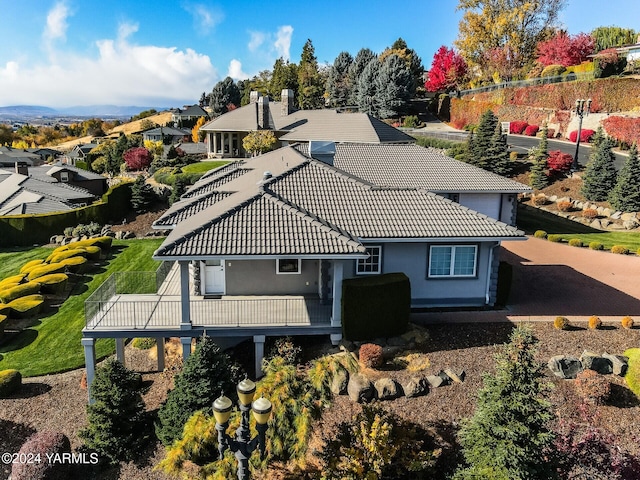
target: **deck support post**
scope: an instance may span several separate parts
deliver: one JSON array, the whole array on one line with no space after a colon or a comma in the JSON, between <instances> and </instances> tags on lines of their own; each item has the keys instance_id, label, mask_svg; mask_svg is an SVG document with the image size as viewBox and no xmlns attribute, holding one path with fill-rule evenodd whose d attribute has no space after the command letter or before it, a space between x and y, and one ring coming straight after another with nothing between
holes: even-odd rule
<instances>
[{"instance_id":1,"label":"deck support post","mask_svg":"<svg viewBox=\"0 0 640 480\"><path fill-rule=\"evenodd\" d=\"M157 357L157 368L159 372L163 372L165 368L165 338L161 337L156 339Z\"/></svg>"},{"instance_id":2,"label":"deck support post","mask_svg":"<svg viewBox=\"0 0 640 480\"><path fill-rule=\"evenodd\" d=\"M93 381L95 377L96 359L95 348L95 338L82 338L81 343L84 349L85 359L85 368L87 385L88 399L89 405L94 403L91 393L91 388Z\"/></svg>"},{"instance_id":3,"label":"deck support post","mask_svg":"<svg viewBox=\"0 0 640 480\"><path fill-rule=\"evenodd\" d=\"M190 337L180 337L180 341L182 345L183 360L186 362L188 359L191 353L192 338Z\"/></svg>"},{"instance_id":4,"label":"deck support post","mask_svg":"<svg viewBox=\"0 0 640 480\"><path fill-rule=\"evenodd\" d=\"M264 347L266 336L264 335L254 335L253 338L255 350L255 379L262 377L262 363L264 356Z\"/></svg>"},{"instance_id":5,"label":"deck support post","mask_svg":"<svg viewBox=\"0 0 640 480\"><path fill-rule=\"evenodd\" d=\"M180 287L181 309L181 315L180 326L181 330L190 330L192 327L190 315L190 298L189 275L189 261L179 261L180 271Z\"/></svg>"},{"instance_id":6,"label":"deck support post","mask_svg":"<svg viewBox=\"0 0 640 480\"><path fill-rule=\"evenodd\" d=\"M343 262L339 260L333 260L333 285L332 292L333 296L332 305L331 326L336 327L341 327L341 308L342 286L344 272L343 269Z\"/></svg>"},{"instance_id":7,"label":"deck support post","mask_svg":"<svg viewBox=\"0 0 640 480\"><path fill-rule=\"evenodd\" d=\"M125 339L123 338L117 338L115 339L116 351L116 359L124 366L126 366L125 361Z\"/></svg>"}]
</instances>

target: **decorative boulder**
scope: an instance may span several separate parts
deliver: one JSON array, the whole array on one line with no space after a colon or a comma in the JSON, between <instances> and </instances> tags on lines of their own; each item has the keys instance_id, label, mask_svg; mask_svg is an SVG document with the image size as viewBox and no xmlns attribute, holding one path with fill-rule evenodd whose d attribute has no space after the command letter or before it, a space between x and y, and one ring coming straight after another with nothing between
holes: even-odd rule
<instances>
[{"instance_id":1,"label":"decorative boulder","mask_svg":"<svg viewBox=\"0 0 640 480\"><path fill-rule=\"evenodd\" d=\"M402 384L402 388L406 397L411 398L424 395L428 393L429 388L429 384L425 378L417 377L411 377L406 383Z\"/></svg>"},{"instance_id":2,"label":"decorative boulder","mask_svg":"<svg viewBox=\"0 0 640 480\"><path fill-rule=\"evenodd\" d=\"M366 403L374 399L375 394L375 390L372 384L368 378L361 374L355 374L350 376L347 389L349 397L352 401L360 403Z\"/></svg>"},{"instance_id":3,"label":"decorative boulder","mask_svg":"<svg viewBox=\"0 0 640 480\"><path fill-rule=\"evenodd\" d=\"M425 378L431 388L437 388L443 386L447 384L443 378L439 375L429 375Z\"/></svg>"},{"instance_id":4,"label":"decorative boulder","mask_svg":"<svg viewBox=\"0 0 640 480\"><path fill-rule=\"evenodd\" d=\"M600 374L611 374L613 370L611 361L597 354L585 350L581 356L580 361L584 369L590 369L595 371Z\"/></svg>"},{"instance_id":5,"label":"decorative boulder","mask_svg":"<svg viewBox=\"0 0 640 480\"><path fill-rule=\"evenodd\" d=\"M465 371L463 369L459 372L455 372L451 369L445 369L444 372L454 383L461 383L463 382L466 375Z\"/></svg>"},{"instance_id":6,"label":"decorative boulder","mask_svg":"<svg viewBox=\"0 0 640 480\"><path fill-rule=\"evenodd\" d=\"M551 358L548 363L548 366L553 373L557 376L564 379L575 379L578 373L580 373L583 369L581 362L578 358L561 355L558 355Z\"/></svg>"},{"instance_id":7,"label":"decorative boulder","mask_svg":"<svg viewBox=\"0 0 640 480\"><path fill-rule=\"evenodd\" d=\"M374 386L377 393L377 398L380 400L388 400L393 399L399 396L398 385L395 381L390 378L382 378L374 382Z\"/></svg>"},{"instance_id":8,"label":"decorative boulder","mask_svg":"<svg viewBox=\"0 0 640 480\"><path fill-rule=\"evenodd\" d=\"M347 393L347 389L349 382L349 376L347 370L341 367L336 369L336 371L331 381L330 388L332 394L337 395L342 395Z\"/></svg>"},{"instance_id":9,"label":"decorative boulder","mask_svg":"<svg viewBox=\"0 0 640 480\"><path fill-rule=\"evenodd\" d=\"M610 361L612 368L612 373L619 376L623 376L626 374L628 366L628 357L621 355L612 355L607 353L603 353L602 357Z\"/></svg>"}]
</instances>

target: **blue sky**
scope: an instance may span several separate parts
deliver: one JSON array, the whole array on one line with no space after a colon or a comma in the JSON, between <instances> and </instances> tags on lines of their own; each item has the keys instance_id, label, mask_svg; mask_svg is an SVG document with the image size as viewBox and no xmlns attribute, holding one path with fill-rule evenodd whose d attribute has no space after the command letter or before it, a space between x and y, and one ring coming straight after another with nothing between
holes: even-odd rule
<instances>
[{"instance_id":1,"label":"blue sky","mask_svg":"<svg viewBox=\"0 0 640 480\"><path fill-rule=\"evenodd\" d=\"M236 79L249 77L264 69L271 69L276 58L281 56L297 63L306 38L312 39L319 62L331 63L343 49L355 55L360 48L367 47L378 53L401 36L420 55L426 68L430 66L434 52L442 45L453 46L462 12L456 11L457 0L426 0L400 3L378 0L251 1L159 0L0 0L2 43L0 50L0 105L42 105L54 107L103 104L172 107L195 103L203 91L210 91L216 82L229 75ZM570 0L560 15L561 24L572 34L589 31L598 26L613 25L640 30L640 2L636 0Z\"/></svg>"}]
</instances>

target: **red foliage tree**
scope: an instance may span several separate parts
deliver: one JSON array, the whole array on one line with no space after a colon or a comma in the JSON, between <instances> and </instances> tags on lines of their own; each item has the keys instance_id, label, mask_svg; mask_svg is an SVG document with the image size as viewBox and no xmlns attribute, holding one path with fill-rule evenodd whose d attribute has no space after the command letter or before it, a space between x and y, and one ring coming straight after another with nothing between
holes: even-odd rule
<instances>
[{"instance_id":1,"label":"red foliage tree","mask_svg":"<svg viewBox=\"0 0 640 480\"><path fill-rule=\"evenodd\" d=\"M565 174L569 172L571 168L573 160L572 155L564 153L558 150L549 152L547 160L547 167L551 175L558 174Z\"/></svg>"},{"instance_id":2,"label":"red foliage tree","mask_svg":"<svg viewBox=\"0 0 640 480\"><path fill-rule=\"evenodd\" d=\"M569 36L565 31L560 31L548 40L540 42L537 46L538 62L545 66L556 64L567 66L577 65L586 60L588 55L594 53L595 47L595 40L589 34L581 33L574 36Z\"/></svg>"},{"instance_id":3,"label":"red foliage tree","mask_svg":"<svg viewBox=\"0 0 640 480\"><path fill-rule=\"evenodd\" d=\"M525 121L512 121L511 123L510 121L509 132L511 134L522 134L525 130L529 124Z\"/></svg>"},{"instance_id":4,"label":"red foliage tree","mask_svg":"<svg viewBox=\"0 0 640 480\"><path fill-rule=\"evenodd\" d=\"M464 59L452 49L442 45L434 55L431 67L428 73L428 79L425 83L425 88L431 92L452 90L460 86L465 79L467 74L467 66Z\"/></svg>"},{"instance_id":5,"label":"red foliage tree","mask_svg":"<svg viewBox=\"0 0 640 480\"><path fill-rule=\"evenodd\" d=\"M146 148L140 147L134 147L124 152L123 157L128 169L134 171L143 170L149 167L151 163L152 159L150 152Z\"/></svg>"},{"instance_id":6,"label":"red foliage tree","mask_svg":"<svg viewBox=\"0 0 640 480\"><path fill-rule=\"evenodd\" d=\"M591 138L595 133L595 131L590 129L582 129L580 133L580 141L583 142L589 142ZM577 134L578 132L574 130L574 131L570 131L569 138L571 142L576 142L577 138Z\"/></svg>"}]
</instances>

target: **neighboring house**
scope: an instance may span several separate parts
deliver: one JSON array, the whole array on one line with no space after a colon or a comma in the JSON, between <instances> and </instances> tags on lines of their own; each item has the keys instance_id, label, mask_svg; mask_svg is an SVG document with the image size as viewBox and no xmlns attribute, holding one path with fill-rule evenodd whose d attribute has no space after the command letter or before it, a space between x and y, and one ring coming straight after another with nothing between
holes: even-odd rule
<instances>
[{"instance_id":1,"label":"neighboring house","mask_svg":"<svg viewBox=\"0 0 640 480\"><path fill-rule=\"evenodd\" d=\"M263 130L273 131L279 141L277 147L297 142L320 141L347 142L356 142L376 144L385 143L410 143L416 141L412 137L389 125L367 114L342 112L334 109L308 110L295 110L293 103L293 90L282 90L281 102L270 102L268 97L263 97L257 92L251 92L249 104L226 113L203 125L200 130L205 132L209 156L219 158L248 156L242 145L243 138L252 131Z\"/></svg>"},{"instance_id":2,"label":"neighboring house","mask_svg":"<svg viewBox=\"0 0 640 480\"><path fill-rule=\"evenodd\" d=\"M77 161L81 161L88 162L88 155L90 151L99 145L96 143L88 143L74 146L72 150L68 153L67 153L62 161L68 164L75 165Z\"/></svg>"},{"instance_id":3,"label":"neighboring house","mask_svg":"<svg viewBox=\"0 0 640 480\"><path fill-rule=\"evenodd\" d=\"M102 196L108 189L107 178L99 174L66 164L59 163L48 167L37 167L37 169L31 169L30 172L35 178L40 178L43 170L46 176L58 182L85 189L97 197Z\"/></svg>"},{"instance_id":4,"label":"neighboring house","mask_svg":"<svg viewBox=\"0 0 640 480\"><path fill-rule=\"evenodd\" d=\"M40 180L30 176L6 170L0 170L0 216L50 213L71 210L91 203L95 200L95 196L85 189L55 182Z\"/></svg>"},{"instance_id":5,"label":"neighboring house","mask_svg":"<svg viewBox=\"0 0 640 480\"><path fill-rule=\"evenodd\" d=\"M630 63L635 61L640 60L640 36L639 34L637 40L635 44L628 45L616 48L617 52L622 56L626 57L627 62Z\"/></svg>"},{"instance_id":6,"label":"neighboring house","mask_svg":"<svg viewBox=\"0 0 640 480\"><path fill-rule=\"evenodd\" d=\"M160 141L166 144L172 144L191 141L191 130L169 127L157 127L152 129L147 130L142 133L143 137L143 141Z\"/></svg>"},{"instance_id":7,"label":"neighboring house","mask_svg":"<svg viewBox=\"0 0 640 480\"><path fill-rule=\"evenodd\" d=\"M52 161L57 159L61 155L60 151L50 148L43 147L41 148L28 148L27 151L38 155L46 162Z\"/></svg>"},{"instance_id":8,"label":"neighboring house","mask_svg":"<svg viewBox=\"0 0 640 480\"><path fill-rule=\"evenodd\" d=\"M208 118L208 113L203 108L198 105L192 105L188 106L184 106L183 109L176 109L172 111L171 121L177 126L180 126L184 123L191 123L198 120L201 116L202 117Z\"/></svg>"},{"instance_id":9,"label":"neighboring house","mask_svg":"<svg viewBox=\"0 0 640 480\"><path fill-rule=\"evenodd\" d=\"M341 299L343 278L403 271L411 281L411 302L413 307L489 307L495 303L499 260L497 254L501 240L526 240L522 231L427 190L428 175L416 166L422 176L410 181L416 185L390 185L384 178L392 173L393 165L381 170L380 186L335 167L340 163L347 165L348 152L362 156L350 165L353 169L370 161L377 150L382 158L411 153L418 155L414 162L422 163L418 150L393 153L387 145L364 146L334 145L329 142L311 142L308 147L290 146L244 161L233 162L203 177L157 221L155 227L172 230L153 258L178 264L172 288L165 285L159 294L145 296L100 294L88 304L87 326L83 331L87 370L92 376L95 363L94 338L103 337L117 338L122 352L122 339L134 336L180 337L187 357L190 351L191 338L206 332L214 337L253 336L256 350L256 373L258 373L266 335L329 335L335 343L341 338ZM452 181L449 190L441 174L435 185L445 195L478 190L477 185L488 182L487 195L505 203L501 191L525 191L529 188L515 182L500 184L500 177L465 164L455 172L466 177ZM406 160L395 159L397 168ZM477 202L484 207L493 203Z\"/></svg>"},{"instance_id":10,"label":"neighboring house","mask_svg":"<svg viewBox=\"0 0 640 480\"><path fill-rule=\"evenodd\" d=\"M200 142L196 143L192 142L188 142L184 143L179 143L172 145L164 145L164 157L166 157L169 151L172 146L176 149L180 149L187 155L191 155L200 156L206 159L207 157L207 147L204 143Z\"/></svg>"},{"instance_id":11,"label":"neighboring house","mask_svg":"<svg viewBox=\"0 0 640 480\"><path fill-rule=\"evenodd\" d=\"M0 168L8 168L12 169L19 165L35 166L44 164L45 160L42 156L24 149L17 149L7 146L0 146Z\"/></svg>"}]
</instances>

